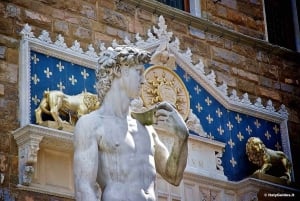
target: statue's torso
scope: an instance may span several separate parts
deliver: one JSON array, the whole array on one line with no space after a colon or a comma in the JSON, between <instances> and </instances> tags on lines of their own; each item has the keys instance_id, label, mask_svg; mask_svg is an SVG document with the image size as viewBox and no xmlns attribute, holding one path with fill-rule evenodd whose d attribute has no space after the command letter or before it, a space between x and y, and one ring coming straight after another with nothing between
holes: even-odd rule
<instances>
[{"instance_id":1,"label":"statue's torso","mask_svg":"<svg viewBox=\"0 0 300 201\"><path fill-rule=\"evenodd\" d=\"M101 187L102 191L102 199L112 201L116 200L120 201L151 200L155 200L154 187L155 176L156 176L154 157L154 144L152 135L147 128L143 126L135 120L129 117L123 120L104 116L99 116L101 124L97 128L96 134L98 143L99 153L98 176L97 180Z\"/></svg>"}]
</instances>

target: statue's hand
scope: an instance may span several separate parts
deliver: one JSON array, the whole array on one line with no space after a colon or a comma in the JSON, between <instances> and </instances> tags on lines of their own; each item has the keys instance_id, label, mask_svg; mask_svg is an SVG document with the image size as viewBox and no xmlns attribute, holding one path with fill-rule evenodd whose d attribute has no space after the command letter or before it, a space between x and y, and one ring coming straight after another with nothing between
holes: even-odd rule
<instances>
[{"instance_id":1,"label":"statue's hand","mask_svg":"<svg viewBox=\"0 0 300 201\"><path fill-rule=\"evenodd\" d=\"M182 139L187 139L188 135L188 130L186 125L182 117L175 108L170 103L166 102L161 102L163 103L160 103L156 106L157 110L155 113L156 121L156 123L158 126L163 128L171 133L174 133L178 137Z\"/></svg>"}]
</instances>

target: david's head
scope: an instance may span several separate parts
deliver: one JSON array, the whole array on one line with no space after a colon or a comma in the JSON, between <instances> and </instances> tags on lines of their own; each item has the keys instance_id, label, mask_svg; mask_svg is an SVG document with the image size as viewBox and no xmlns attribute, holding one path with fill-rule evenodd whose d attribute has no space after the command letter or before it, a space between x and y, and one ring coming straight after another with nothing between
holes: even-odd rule
<instances>
[{"instance_id":1,"label":"david's head","mask_svg":"<svg viewBox=\"0 0 300 201\"><path fill-rule=\"evenodd\" d=\"M96 71L96 75L97 81L96 85L98 93L99 99L100 104L101 104L106 94L110 88L113 80L116 78L127 77L127 79L124 78L122 82L124 82L124 87L128 85L132 85L132 87L128 86L132 91L128 91L129 96L136 96L136 91L133 87L141 88L136 84L143 82L143 76L144 64L149 62L151 57L149 52L130 46L118 46L114 48L110 47L105 50L101 52ZM128 76L130 76L132 81L131 83Z\"/></svg>"}]
</instances>

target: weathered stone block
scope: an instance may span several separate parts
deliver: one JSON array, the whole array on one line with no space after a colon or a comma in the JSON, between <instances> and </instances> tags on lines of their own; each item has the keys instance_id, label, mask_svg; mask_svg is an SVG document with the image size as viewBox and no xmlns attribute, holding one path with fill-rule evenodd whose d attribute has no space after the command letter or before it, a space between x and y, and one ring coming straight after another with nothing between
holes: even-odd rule
<instances>
[{"instance_id":1,"label":"weathered stone block","mask_svg":"<svg viewBox=\"0 0 300 201\"><path fill-rule=\"evenodd\" d=\"M14 48L18 48L19 46L19 40L14 38L10 36L6 36L2 35L0 37L0 44L5 44L6 47Z\"/></svg>"},{"instance_id":2,"label":"weathered stone block","mask_svg":"<svg viewBox=\"0 0 300 201\"><path fill-rule=\"evenodd\" d=\"M60 33L64 36L69 35L69 27L67 22L58 20L55 20L54 23L54 31Z\"/></svg>"},{"instance_id":3,"label":"weathered stone block","mask_svg":"<svg viewBox=\"0 0 300 201\"><path fill-rule=\"evenodd\" d=\"M265 97L269 99L275 100L281 102L282 100L282 98L279 92L276 91L269 88L264 88L266 87L257 86L259 87L256 87L257 96L261 97Z\"/></svg>"},{"instance_id":4,"label":"weathered stone block","mask_svg":"<svg viewBox=\"0 0 300 201\"><path fill-rule=\"evenodd\" d=\"M0 96L3 96L4 94L4 85L2 84L0 84Z\"/></svg>"},{"instance_id":5,"label":"weathered stone block","mask_svg":"<svg viewBox=\"0 0 300 201\"><path fill-rule=\"evenodd\" d=\"M261 31L259 31L243 26L237 25L237 27L236 27L238 32L239 32L246 35L259 39L265 39L265 33Z\"/></svg>"},{"instance_id":6,"label":"weathered stone block","mask_svg":"<svg viewBox=\"0 0 300 201\"><path fill-rule=\"evenodd\" d=\"M278 66L266 64L264 63L259 63L259 73L262 75L271 79L277 80L279 77L279 70Z\"/></svg>"},{"instance_id":7,"label":"weathered stone block","mask_svg":"<svg viewBox=\"0 0 300 201\"><path fill-rule=\"evenodd\" d=\"M12 35L13 31L13 20L11 19L0 18L0 24L1 30L0 28L0 33L7 35Z\"/></svg>"},{"instance_id":8,"label":"weathered stone block","mask_svg":"<svg viewBox=\"0 0 300 201\"><path fill-rule=\"evenodd\" d=\"M20 8L12 4L8 4L6 7L5 13L4 16L7 17L15 18L20 19Z\"/></svg>"},{"instance_id":9,"label":"weathered stone block","mask_svg":"<svg viewBox=\"0 0 300 201\"><path fill-rule=\"evenodd\" d=\"M272 88L273 86L273 80L263 76L259 76L259 83L260 85L268 88Z\"/></svg>"},{"instance_id":10,"label":"weathered stone block","mask_svg":"<svg viewBox=\"0 0 300 201\"><path fill-rule=\"evenodd\" d=\"M219 2L220 4L225 5L225 6L233 9L237 9L238 1L239 0L223 0Z\"/></svg>"},{"instance_id":11,"label":"weathered stone block","mask_svg":"<svg viewBox=\"0 0 300 201\"><path fill-rule=\"evenodd\" d=\"M217 61L211 60L208 63L208 67L215 70L223 72L230 73L231 69L232 68L228 65Z\"/></svg>"},{"instance_id":12,"label":"weathered stone block","mask_svg":"<svg viewBox=\"0 0 300 201\"><path fill-rule=\"evenodd\" d=\"M241 79L237 79L237 86L238 90L242 91L243 93L246 92L251 95L251 94L255 94L255 92L256 84L252 82L245 80Z\"/></svg>"},{"instance_id":13,"label":"weathered stone block","mask_svg":"<svg viewBox=\"0 0 300 201\"><path fill-rule=\"evenodd\" d=\"M96 32L95 35L95 41L107 43L107 45L110 45L112 40L115 38L102 33Z\"/></svg>"},{"instance_id":14,"label":"weathered stone block","mask_svg":"<svg viewBox=\"0 0 300 201\"><path fill-rule=\"evenodd\" d=\"M216 12L219 17L227 18L227 9L225 7L218 4L217 7L217 12Z\"/></svg>"},{"instance_id":15,"label":"weathered stone block","mask_svg":"<svg viewBox=\"0 0 300 201\"><path fill-rule=\"evenodd\" d=\"M281 83L281 90L286 92L293 93L294 91L294 87L291 85L285 83Z\"/></svg>"},{"instance_id":16,"label":"weathered stone block","mask_svg":"<svg viewBox=\"0 0 300 201\"><path fill-rule=\"evenodd\" d=\"M80 20L80 17L71 13L66 12L64 13L65 17L64 15L64 20L66 20L66 21L71 23L74 24L79 24Z\"/></svg>"},{"instance_id":17,"label":"weathered stone block","mask_svg":"<svg viewBox=\"0 0 300 201\"><path fill-rule=\"evenodd\" d=\"M229 10L228 8L227 15L227 19L237 25L241 25L245 26L246 24L247 17L243 14L235 10Z\"/></svg>"},{"instance_id":18,"label":"weathered stone block","mask_svg":"<svg viewBox=\"0 0 300 201\"><path fill-rule=\"evenodd\" d=\"M237 66L239 66L243 64L245 60L245 57L231 51L226 50L226 49L215 47L213 47L212 50L212 58L215 60L221 61L221 62L234 65Z\"/></svg>"},{"instance_id":19,"label":"weathered stone block","mask_svg":"<svg viewBox=\"0 0 300 201\"><path fill-rule=\"evenodd\" d=\"M190 33L190 34L197 37L201 39L205 39L205 32L202 30L195 28L191 26L189 27Z\"/></svg>"},{"instance_id":20,"label":"weathered stone block","mask_svg":"<svg viewBox=\"0 0 300 201\"><path fill-rule=\"evenodd\" d=\"M94 33L97 32L103 32L105 28L105 25L97 21L91 20L91 26L93 29Z\"/></svg>"},{"instance_id":21,"label":"weathered stone block","mask_svg":"<svg viewBox=\"0 0 300 201\"><path fill-rule=\"evenodd\" d=\"M65 12L62 10L57 9L53 9L52 12L51 16L56 19L61 19L62 21L65 17Z\"/></svg>"},{"instance_id":22,"label":"weathered stone block","mask_svg":"<svg viewBox=\"0 0 300 201\"><path fill-rule=\"evenodd\" d=\"M9 63L16 64L18 64L19 52L19 50L17 49L11 48L7 48L7 57L6 61ZM8 66L9 68L12 67L14 68L14 66ZM17 71L15 73L17 76Z\"/></svg>"},{"instance_id":23,"label":"weathered stone block","mask_svg":"<svg viewBox=\"0 0 300 201\"><path fill-rule=\"evenodd\" d=\"M217 83L222 84L225 82L229 88L230 87L236 88L237 85L236 80L234 77L226 74L221 73L217 71L215 71L217 77L216 80L217 78Z\"/></svg>"},{"instance_id":24,"label":"weathered stone block","mask_svg":"<svg viewBox=\"0 0 300 201\"><path fill-rule=\"evenodd\" d=\"M18 75L18 68L17 64L9 64L2 62L0 62L0 80L5 81L11 83L17 83ZM18 57L15 57L13 58L17 60Z\"/></svg>"},{"instance_id":25,"label":"weathered stone block","mask_svg":"<svg viewBox=\"0 0 300 201\"><path fill-rule=\"evenodd\" d=\"M109 8L110 9L114 9L115 5L115 1L112 1L102 0L99 2L99 6L102 7Z\"/></svg>"},{"instance_id":26,"label":"weathered stone block","mask_svg":"<svg viewBox=\"0 0 300 201\"><path fill-rule=\"evenodd\" d=\"M0 59L5 59L6 57L6 53L7 47L5 46L0 46Z\"/></svg>"},{"instance_id":27,"label":"weathered stone block","mask_svg":"<svg viewBox=\"0 0 300 201\"><path fill-rule=\"evenodd\" d=\"M138 19L146 20L147 21L151 22L153 16L152 13L149 12L141 9L137 8L137 11L136 9Z\"/></svg>"},{"instance_id":28,"label":"weathered stone block","mask_svg":"<svg viewBox=\"0 0 300 201\"><path fill-rule=\"evenodd\" d=\"M258 75L248 72L245 71L241 69L236 68L232 68L232 70L233 74L234 74L240 77L246 79L244 80L249 80L254 82L258 82L259 80L259 79Z\"/></svg>"},{"instance_id":29,"label":"weathered stone block","mask_svg":"<svg viewBox=\"0 0 300 201\"><path fill-rule=\"evenodd\" d=\"M88 18L92 19L96 19L97 15L96 17L96 13L95 6L90 4L83 4L81 8L80 9L80 13L87 17ZM106 1L109 2L111 1Z\"/></svg>"},{"instance_id":30,"label":"weathered stone block","mask_svg":"<svg viewBox=\"0 0 300 201\"><path fill-rule=\"evenodd\" d=\"M259 66L258 62L254 59L252 59L249 57L250 58L245 58L245 61L243 65L241 66L240 67L250 72L254 73L259 74Z\"/></svg>"},{"instance_id":31,"label":"weathered stone block","mask_svg":"<svg viewBox=\"0 0 300 201\"><path fill-rule=\"evenodd\" d=\"M10 149L10 140L8 135L3 133L0 133L0 152L5 153L9 153ZM0 123L4 122L1 119L0 118ZM1 108L0 106L0 110L2 110ZM2 123L1 126L2 128Z\"/></svg>"},{"instance_id":32,"label":"weathered stone block","mask_svg":"<svg viewBox=\"0 0 300 201\"><path fill-rule=\"evenodd\" d=\"M134 19L128 20L128 28L129 32L134 33L140 33L142 36L145 32L144 27L142 22L137 18L135 17Z\"/></svg>"},{"instance_id":33,"label":"weathered stone block","mask_svg":"<svg viewBox=\"0 0 300 201\"><path fill-rule=\"evenodd\" d=\"M114 1L116 2L116 6L117 10L121 11L125 13L132 14L136 12L136 7L123 1Z\"/></svg>"},{"instance_id":34,"label":"weathered stone block","mask_svg":"<svg viewBox=\"0 0 300 201\"><path fill-rule=\"evenodd\" d=\"M125 16L121 14L111 10L105 9L104 10L103 21L108 24L114 27L120 28L122 29L126 29L128 24L128 22Z\"/></svg>"},{"instance_id":35,"label":"weathered stone block","mask_svg":"<svg viewBox=\"0 0 300 201\"><path fill-rule=\"evenodd\" d=\"M45 24L49 24L51 23L51 19L48 17L39 13L30 11L29 10L25 10L25 17L29 20L33 20L31 21L36 23L34 24L38 23Z\"/></svg>"},{"instance_id":36,"label":"weathered stone block","mask_svg":"<svg viewBox=\"0 0 300 201\"><path fill-rule=\"evenodd\" d=\"M210 44L215 46L222 47L224 46L224 40L225 39L221 38L220 37L210 33L206 33L206 41Z\"/></svg>"},{"instance_id":37,"label":"weathered stone block","mask_svg":"<svg viewBox=\"0 0 300 201\"><path fill-rule=\"evenodd\" d=\"M130 35L125 31L120 30L112 27L107 27L106 29L106 33L111 36L118 36L120 38L125 39L125 35L126 36L130 39Z\"/></svg>"},{"instance_id":38,"label":"weathered stone block","mask_svg":"<svg viewBox=\"0 0 300 201\"><path fill-rule=\"evenodd\" d=\"M80 39L80 41L84 40L86 41L90 41L92 37L92 31L88 29L81 27L82 26L71 25L71 28L70 28L72 35L76 38Z\"/></svg>"}]
</instances>

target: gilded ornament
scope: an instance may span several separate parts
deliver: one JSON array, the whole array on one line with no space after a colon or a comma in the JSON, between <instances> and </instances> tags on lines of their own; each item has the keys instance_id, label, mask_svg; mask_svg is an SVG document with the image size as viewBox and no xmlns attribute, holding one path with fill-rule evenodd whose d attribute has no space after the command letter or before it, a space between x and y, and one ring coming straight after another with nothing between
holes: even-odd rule
<instances>
[{"instance_id":1,"label":"gilded ornament","mask_svg":"<svg viewBox=\"0 0 300 201\"><path fill-rule=\"evenodd\" d=\"M246 153L248 156L249 161L259 166L259 169L254 172L254 176L256 174L267 174L271 168L276 168L274 169L281 171L279 172L277 171L276 175L274 175L286 180L287 184L291 182L291 175L292 165L286 155L281 151L277 151L267 148L260 138L256 137L250 137L247 142L246 147Z\"/></svg>"},{"instance_id":2,"label":"gilded ornament","mask_svg":"<svg viewBox=\"0 0 300 201\"><path fill-rule=\"evenodd\" d=\"M63 129L63 124L71 125L75 125L76 121L83 115L95 110L99 108L100 104L97 95L87 92L83 92L77 95L69 95L65 94L61 91L52 91L45 91L42 99L40 105L36 108L35 113L36 119L36 123L43 126L44 122L42 116L43 113L49 115L53 118L56 123L56 128ZM62 120L61 116L68 116L68 121ZM48 124L51 125L53 124Z\"/></svg>"},{"instance_id":3,"label":"gilded ornament","mask_svg":"<svg viewBox=\"0 0 300 201\"><path fill-rule=\"evenodd\" d=\"M184 119L187 119L190 110L190 106L189 95L187 90L184 84L178 75L173 71L166 67L160 66L152 66L145 71L145 83L142 88L141 96L144 103L145 107L150 108L154 105L161 102L166 101L173 105L178 111Z\"/></svg>"}]
</instances>

